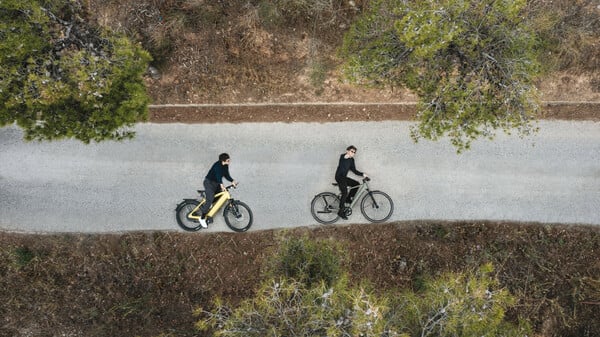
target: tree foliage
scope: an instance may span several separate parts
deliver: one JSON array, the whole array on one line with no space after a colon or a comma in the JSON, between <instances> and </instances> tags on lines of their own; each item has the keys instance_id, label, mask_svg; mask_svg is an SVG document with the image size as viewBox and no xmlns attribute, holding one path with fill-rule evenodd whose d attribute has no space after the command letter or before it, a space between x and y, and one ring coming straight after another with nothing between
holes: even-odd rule
<instances>
[{"instance_id":1,"label":"tree foliage","mask_svg":"<svg viewBox=\"0 0 600 337\"><path fill-rule=\"evenodd\" d=\"M463 273L448 273L426 282L423 290L418 292L410 291L379 294L366 282L352 285L348 275L340 269L337 276L332 279L330 273L324 272L332 264L329 258L321 259L316 256L317 251L329 253L341 249L327 241L319 241L320 245L310 244L308 240L292 240L284 243L274 256L275 260L282 259L281 263L275 264L287 268L275 268L260 286L254 297L244 300L235 308L218 298L214 300L211 308L198 308L195 313L201 317L196 326L199 330L208 331L213 335L225 337L302 336L420 336L475 336L496 337L525 336L532 331L523 321L513 325L505 319L505 311L516 302L507 290L501 288L491 274L493 270L492 265L484 265L479 270ZM297 261L307 257L312 261L309 265L323 264L312 269ZM290 270L290 266L298 266L296 273ZM314 275L312 279L302 274ZM311 270L321 271L312 274ZM315 275L326 276L321 279Z\"/></svg>"},{"instance_id":2,"label":"tree foliage","mask_svg":"<svg viewBox=\"0 0 600 337\"><path fill-rule=\"evenodd\" d=\"M347 60L344 73L353 81L370 85L390 85L407 87L419 96L417 117L419 124L411 130L415 141L423 138L435 140L447 135L459 152L469 147L472 141L480 137L493 138L497 129L502 129L508 133L513 129L517 129L520 135L527 135L536 129L532 124L539 107L536 88L532 83L540 70L537 62L536 35L528 27L522 15L527 0L484 0L480 1L458 0L374 0L364 14L351 28L345 37L341 53Z\"/></svg>"},{"instance_id":3,"label":"tree foliage","mask_svg":"<svg viewBox=\"0 0 600 337\"><path fill-rule=\"evenodd\" d=\"M83 17L86 13L79 1L37 0L1 0L0 8L0 127L15 123L23 129L27 140L50 140L64 138L73 138L86 142L130 138L134 133L126 128L146 118L149 99L142 78L150 59L150 55L124 37L110 34L90 25Z\"/></svg>"}]
</instances>

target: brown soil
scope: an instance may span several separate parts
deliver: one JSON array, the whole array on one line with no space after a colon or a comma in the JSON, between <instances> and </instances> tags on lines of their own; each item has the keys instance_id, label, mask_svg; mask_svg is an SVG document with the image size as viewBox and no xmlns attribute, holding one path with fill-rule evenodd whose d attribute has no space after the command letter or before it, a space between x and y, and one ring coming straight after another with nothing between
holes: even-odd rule
<instances>
[{"instance_id":1,"label":"brown soil","mask_svg":"<svg viewBox=\"0 0 600 337\"><path fill-rule=\"evenodd\" d=\"M598 336L600 321L597 311L600 306L600 259L596 256L600 250L600 229L596 226L569 226L557 224L514 223L477 221L470 222L413 221L386 224L321 226L293 229L238 233L192 234L188 233L138 233L111 235L31 235L0 233L0 314L3 318L0 328L0 336L80 336L97 337L124 336L211 336L195 331L193 325L199 319L191 313L199 307L208 309L213 298L218 296L234 303L252 296L263 278L264 264L280 241L292 236L331 240L341 244L347 252L344 265L354 286L367 279L378 292L395 292L399 289L418 289L422 279L450 271L470 270L490 261L499 280L519 300L508 313L507 319L525 318L532 324L538 337L565 337Z\"/></svg>"},{"instance_id":2,"label":"brown soil","mask_svg":"<svg viewBox=\"0 0 600 337\"><path fill-rule=\"evenodd\" d=\"M166 106L151 106L149 113L149 121L159 123L231 123L254 122L322 122L365 121L403 120L412 120L415 113L415 105L411 103L390 104L380 103L365 104L357 103L352 104L336 103L330 104L326 103L310 104L297 103L288 105L282 102L282 104L224 105ZM600 121L600 102L574 103L563 102L559 103L546 103L543 107L540 118L545 119L570 120L585 120Z\"/></svg>"}]
</instances>

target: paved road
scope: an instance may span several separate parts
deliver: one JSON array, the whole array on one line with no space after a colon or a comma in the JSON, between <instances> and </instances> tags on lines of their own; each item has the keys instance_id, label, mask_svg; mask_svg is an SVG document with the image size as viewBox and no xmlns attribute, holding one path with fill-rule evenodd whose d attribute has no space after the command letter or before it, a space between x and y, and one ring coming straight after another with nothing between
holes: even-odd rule
<instances>
[{"instance_id":1,"label":"paved road","mask_svg":"<svg viewBox=\"0 0 600 337\"><path fill-rule=\"evenodd\" d=\"M182 198L193 196L204 175L219 153L225 151L232 155L231 174L241 183L234 195L249 204L256 215L253 230L316 224L309 212L310 199L321 190L334 190L330 185L338 156L349 143L358 146L357 167L373 177L372 186L388 192L397 204L392 220L435 219L488 219L593 224L600 224L600 122L555 122L541 121L539 135L526 139L501 135L494 141L478 141L470 152L458 155L447 141L412 143L409 136L409 122L257 124L220 125L142 124L137 126L137 138L132 141L84 145L75 141L44 143L24 143L19 129L12 127L0 128L0 229L30 232L116 232L138 230L178 230L173 209ZM220 215L208 231L228 231ZM348 223L366 223L360 212L355 212Z\"/></svg>"}]
</instances>

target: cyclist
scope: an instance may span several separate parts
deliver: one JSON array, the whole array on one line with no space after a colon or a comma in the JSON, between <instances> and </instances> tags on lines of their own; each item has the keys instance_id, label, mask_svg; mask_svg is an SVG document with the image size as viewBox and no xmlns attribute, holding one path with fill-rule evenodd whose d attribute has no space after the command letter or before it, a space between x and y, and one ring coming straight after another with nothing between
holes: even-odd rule
<instances>
[{"instance_id":1,"label":"cyclist","mask_svg":"<svg viewBox=\"0 0 600 337\"><path fill-rule=\"evenodd\" d=\"M354 187L360 184L355 180L347 177L348 172L350 171L359 176L366 178L366 174L357 170L355 166L354 157L356 153L356 147L350 144L347 148L345 153L340 155L339 163L335 175L335 179L341 192L341 196L338 214L342 219L347 220L344 210L346 202L350 203L356 193L357 189L351 189L350 194L348 194L348 187Z\"/></svg>"},{"instance_id":2,"label":"cyclist","mask_svg":"<svg viewBox=\"0 0 600 337\"><path fill-rule=\"evenodd\" d=\"M214 163L204 179L203 183L205 191L205 196L206 202L202 205L200 209L202 213L200 220L200 224L203 228L207 228L206 215L213 203L215 194L226 189L224 185L223 186L222 179L224 178L231 182L234 186L238 183L230 176L229 172L230 156L226 153L221 153L219 156L219 160Z\"/></svg>"}]
</instances>

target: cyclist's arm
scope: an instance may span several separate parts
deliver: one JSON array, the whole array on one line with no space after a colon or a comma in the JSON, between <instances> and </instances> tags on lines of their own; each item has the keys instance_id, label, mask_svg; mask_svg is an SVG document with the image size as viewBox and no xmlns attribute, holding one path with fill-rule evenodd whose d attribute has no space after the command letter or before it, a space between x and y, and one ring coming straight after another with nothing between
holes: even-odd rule
<instances>
[{"instance_id":1,"label":"cyclist's arm","mask_svg":"<svg viewBox=\"0 0 600 337\"><path fill-rule=\"evenodd\" d=\"M237 185L237 181L234 179L233 179L229 173L229 167L227 166L224 167L223 177L229 181L235 186ZM224 185L222 183L220 188L225 189Z\"/></svg>"},{"instance_id":2,"label":"cyclist's arm","mask_svg":"<svg viewBox=\"0 0 600 337\"><path fill-rule=\"evenodd\" d=\"M354 160L352 158L350 169L353 173L359 176L367 177L366 176L366 174L356 169Z\"/></svg>"},{"instance_id":3,"label":"cyclist's arm","mask_svg":"<svg viewBox=\"0 0 600 337\"><path fill-rule=\"evenodd\" d=\"M232 182L234 182L234 179L230 176L229 171L229 169L226 165L224 168L223 177L229 181Z\"/></svg>"}]
</instances>

